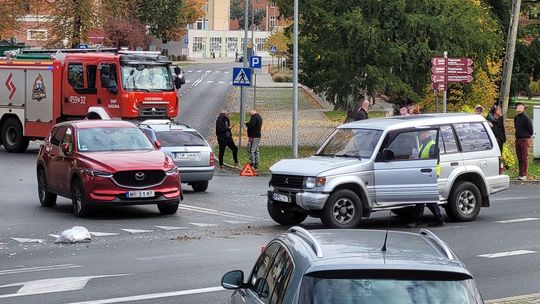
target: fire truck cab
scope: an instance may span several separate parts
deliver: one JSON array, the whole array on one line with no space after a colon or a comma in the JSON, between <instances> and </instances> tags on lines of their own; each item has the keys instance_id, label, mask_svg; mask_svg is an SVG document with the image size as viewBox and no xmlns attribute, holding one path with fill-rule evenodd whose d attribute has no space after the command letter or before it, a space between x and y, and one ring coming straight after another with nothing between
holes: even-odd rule
<instances>
[{"instance_id":1,"label":"fire truck cab","mask_svg":"<svg viewBox=\"0 0 540 304\"><path fill-rule=\"evenodd\" d=\"M59 51L54 54L23 54L0 62L0 142L8 152L24 152L28 146L29 140L43 139L54 124L62 121L89 118L105 118L139 120L145 120L151 118L175 118L178 114L178 100L171 70L171 63L155 52L76 52L72 53Z\"/></svg>"}]
</instances>

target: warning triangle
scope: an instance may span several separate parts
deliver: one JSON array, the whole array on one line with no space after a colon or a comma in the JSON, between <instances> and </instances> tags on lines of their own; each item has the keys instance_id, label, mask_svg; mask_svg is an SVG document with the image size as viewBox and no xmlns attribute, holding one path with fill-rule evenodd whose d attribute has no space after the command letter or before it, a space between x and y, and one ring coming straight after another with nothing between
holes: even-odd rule
<instances>
[{"instance_id":1,"label":"warning triangle","mask_svg":"<svg viewBox=\"0 0 540 304\"><path fill-rule=\"evenodd\" d=\"M257 176L257 174L253 168L250 164L249 161L243 168L241 172L240 171L240 176Z\"/></svg>"},{"instance_id":2,"label":"warning triangle","mask_svg":"<svg viewBox=\"0 0 540 304\"><path fill-rule=\"evenodd\" d=\"M233 83L238 84L243 84L250 85L250 81L245 72L242 68L234 80Z\"/></svg>"}]
</instances>

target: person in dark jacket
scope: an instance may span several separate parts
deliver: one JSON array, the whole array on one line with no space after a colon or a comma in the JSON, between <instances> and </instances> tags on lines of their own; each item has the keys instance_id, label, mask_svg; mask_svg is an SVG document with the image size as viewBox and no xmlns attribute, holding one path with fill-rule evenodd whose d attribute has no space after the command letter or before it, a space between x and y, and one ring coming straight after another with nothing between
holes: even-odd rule
<instances>
[{"instance_id":1,"label":"person in dark jacket","mask_svg":"<svg viewBox=\"0 0 540 304\"><path fill-rule=\"evenodd\" d=\"M259 155L259 148L261 136L261 131L263 120L259 113L258 113L253 109L249 111L250 116L250 120L244 124L247 126L248 140L248 151L250 162L250 164L253 168L258 169L260 160Z\"/></svg>"},{"instance_id":2,"label":"person in dark jacket","mask_svg":"<svg viewBox=\"0 0 540 304\"><path fill-rule=\"evenodd\" d=\"M506 141L506 135L505 131L504 120L501 107L495 104L490 110L489 114L486 118L494 134L500 149L501 155L503 150L503 145Z\"/></svg>"},{"instance_id":3,"label":"person in dark jacket","mask_svg":"<svg viewBox=\"0 0 540 304\"><path fill-rule=\"evenodd\" d=\"M525 180L528 172L528 152L531 138L533 134L533 127L531 119L524 113L525 105L521 103L518 103L516 109L517 114L514 118L515 134L516 140L515 144L516 150L516 154L518 159L519 167L519 173L518 180Z\"/></svg>"},{"instance_id":4,"label":"person in dark jacket","mask_svg":"<svg viewBox=\"0 0 540 304\"><path fill-rule=\"evenodd\" d=\"M368 116L369 107L370 105L369 101L365 100L362 103L361 107L358 110L355 117L355 121L357 121L366 119L370 118Z\"/></svg>"},{"instance_id":5,"label":"person in dark jacket","mask_svg":"<svg viewBox=\"0 0 540 304\"><path fill-rule=\"evenodd\" d=\"M235 166L238 166L238 157L237 155L238 149L234 142L230 126L230 122L229 118L230 114L227 110L222 110L218 117L216 121L216 135L218 142L219 148L219 152L218 156L220 169L223 170L223 160L225 149L227 146L232 150Z\"/></svg>"}]
</instances>

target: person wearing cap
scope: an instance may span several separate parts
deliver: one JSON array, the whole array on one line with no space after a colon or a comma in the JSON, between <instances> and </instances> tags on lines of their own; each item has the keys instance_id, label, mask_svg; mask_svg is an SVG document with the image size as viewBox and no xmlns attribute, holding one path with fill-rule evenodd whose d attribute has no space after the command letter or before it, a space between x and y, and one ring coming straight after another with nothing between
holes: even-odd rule
<instances>
[{"instance_id":1,"label":"person wearing cap","mask_svg":"<svg viewBox=\"0 0 540 304\"><path fill-rule=\"evenodd\" d=\"M530 143L531 138L533 134L533 127L531 119L525 114L525 105L522 103L518 103L516 107L516 112L517 114L514 118L515 135L516 139L515 143L516 153L518 159L519 167L519 176L516 178L519 180L526 180L528 171L528 154Z\"/></svg>"},{"instance_id":2,"label":"person wearing cap","mask_svg":"<svg viewBox=\"0 0 540 304\"><path fill-rule=\"evenodd\" d=\"M483 115L484 110L483 106L479 105L476 105L474 109L475 113L475 114L482 115Z\"/></svg>"}]
</instances>

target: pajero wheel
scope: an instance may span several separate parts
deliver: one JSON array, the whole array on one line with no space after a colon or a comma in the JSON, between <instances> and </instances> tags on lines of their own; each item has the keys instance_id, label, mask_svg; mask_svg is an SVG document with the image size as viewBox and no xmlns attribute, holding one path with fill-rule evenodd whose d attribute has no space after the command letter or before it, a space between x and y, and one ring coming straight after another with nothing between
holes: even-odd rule
<instances>
[{"instance_id":1,"label":"pajero wheel","mask_svg":"<svg viewBox=\"0 0 540 304\"><path fill-rule=\"evenodd\" d=\"M267 200L267 209L272 219L276 222L282 225L286 225L288 226L300 224L302 222L307 218L308 214L303 212L298 211L284 208L278 203Z\"/></svg>"},{"instance_id":2,"label":"pajero wheel","mask_svg":"<svg viewBox=\"0 0 540 304\"><path fill-rule=\"evenodd\" d=\"M360 222L362 215L362 207L361 200L355 192L347 189L340 189L331 194L326 203L321 216L321 220L324 225L333 228L345 228L345 229L357 227Z\"/></svg>"},{"instance_id":3,"label":"pajero wheel","mask_svg":"<svg viewBox=\"0 0 540 304\"><path fill-rule=\"evenodd\" d=\"M448 202L445 207L447 215L454 221L462 222L463 221L472 221L478 216L482 203L481 193L476 185L470 182L463 181L457 183L454 187L450 195Z\"/></svg>"},{"instance_id":4,"label":"pajero wheel","mask_svg":"<svg viewBox=\"0 0 540 304\"><path fill-rule=\"evenodd\" d=\"M11 117L6 120L2 127L1 134L2 139L1 141L3 144L6 151L14 153L18 153L23 152L27 149L29 144L29 140L23 136L23 128L20 122L15 118Z\"/></svg>"}]
</instances>

